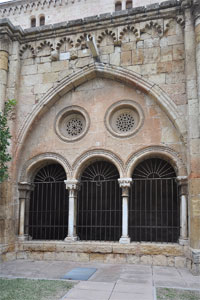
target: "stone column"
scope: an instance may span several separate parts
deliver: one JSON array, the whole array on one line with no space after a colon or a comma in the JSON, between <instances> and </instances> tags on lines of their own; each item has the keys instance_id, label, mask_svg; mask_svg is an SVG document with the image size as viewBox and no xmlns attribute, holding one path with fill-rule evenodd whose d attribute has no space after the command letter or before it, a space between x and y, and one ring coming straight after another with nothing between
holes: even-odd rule
<instances>
[{"instance_id":1,"label":"stone column","mask_svg":"<svg viewBox=\"0 0 200 300\"><path fill-rule=\"evenodd\" d=\"M9 46L10 40L6 34L0 34L0 112L2 112L4 111L4 107L6 95L7 82L8 72L8 64L9 50Z\"/></svg>"},{"instance_id":2,"label":"stone column","mask_svg":"<svg viewBox=\"0 0 200 300\"><path fill-rule=\"evenodd\" d=\"M78 239L76 229L77 210L77 193L79 189L79 184L78 180L65 180L66 188L69 192L69 205L68 224L68 235L65 239L66 242L70 242L77 241Z\"/></svg>"},{"instance_id":3,"label":"stone column","mask_svg":"<svg viewBox=\"0 0 200 300\"><path fill-rule=\"evenodd\" d=\"M126 8L126 0L122 0L122 10L125 10Z\"/></svg>"},{"instance_id":4,"label":"stone column","mask_svg":"<svg viewBox=\"0 0 200 300\"><path fill-rule=\"evenodd\" d=\"M188 195L188 186L187 177L185 176L178 176L177 179L179 188L180 206L180 233L179 244L182 245L187 245L188 243L188 203L187 199Z\"/></svg>"},{"instance_id":5,"label":"stone column","mask_svg":"<svg viewBox=\"0 0 200 300\"><path fill-rule=\"evenodd\" d=\"M130 243L130 239L128 233L128 208L129 194L129 190L132 182L132 178L122 178L118 179L119 184L122 189L122 236L119 241L122 244L126 244Z\"/></svg>"},{"instance_id":6,"label":"stone column","mask_svg":"<svg viewBox=\"0 0 200 300\"><path fill-rule=\"evenodd\" d=\"M28 220L25 215L25 212L29 213L28 212L26 208L27 202L29 203L30 199L30 194L32 190L33 192L34 186L29 183L25 182L20 182L22 183L19 183L19 223L19 240L27 240L29 239L28 232L25 233L25 225L28 225ZM25 219L26 217L26 221L25 223Z\"/></svg>"}]
</instances>

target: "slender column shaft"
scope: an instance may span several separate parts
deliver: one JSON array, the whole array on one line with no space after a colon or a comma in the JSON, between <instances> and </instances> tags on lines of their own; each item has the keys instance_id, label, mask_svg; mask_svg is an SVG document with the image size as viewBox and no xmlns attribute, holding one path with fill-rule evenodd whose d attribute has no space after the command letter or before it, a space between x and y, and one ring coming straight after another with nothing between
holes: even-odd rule
<instances>
[{"instance_id":1,"label":"slender column shaft","mask_svg":"<svg viewBox=\"0 0 200 300\"><path fill-rule=\"evenodd\" d=\"M126 0L123 0L122 3L122 10L125 10L126 8Z\"/></svg>"},{"instance_id":2,"label":"slender column shaft","mask_svg":"<svg viewBox=\"0 0 200 300\"><path fill-rule=\"evenodd\" d=\"M19 239L22 240L28 239L28 234L25 234L25 225L29 225L24 223L26 222L25 221L29 212L29 211L26 210L26 202L30 200L30 193L33 189L33 186L30 184L26 182L22 182L20 183L19 184L19 203L20 207L19 212Z\"/></svg>"},{"instance_id":3,"label":"slender column shaft","mask_svg":"<svg viewBox=\"0 0 200 300\"><path fill-rule=\"evenodd\" d=\"M184 177L178 176L180 177L177 177L179 188L180 206L180 234L179 243L183 245L187 243L188 239L188 220L187 222L188 214L187 212L188 208L187 202L188 192L188 186L187 177L183 176Z\"/></svg>"},{"instance_id":4,"label":"slender column shaft","mask_svg":"<svg viewBox=\"0 0 200 300\"><path fill-rule=\"evenodd\" d=\"M3 112L4 110L4 106L5 102L7 85L8 69L8 59L9 53L8 55L9 49L9 44L10 40L9 39L6 35L2 34L1 36L0 34L0 112Z\"/></svg>"},{"instance_id":5,"label":"slender column shaft","mask_svg":"<svg viewBox=\"0 0 200 300\"><path fill-rule=\"evenodd\" d=\"M122 236L120 239L120 243L125 244L126 244L130 243L130 239L128 233L128 214L129 214L128 210L129 194L129 190L132 182L132 178L121 178L119 179L118 179L120 187L122 188Z\"/></svg>"},{"instance_id":6,"label":"slender column shaft","mask_svg":"<svg viewBox=\"0 0 200 300\"><path fill-rule=\"evenodd\" d=\"M127 237L128 237L128 191L129 193L128 188L122 188L122 204L123 208L122 217L122 236Z\"/></svg>"},{"instance_id":7,"label":"slender column shaft","mask_svg":"<svg viewBox=\"0 0 200 300\"><path fill-rule=\"evenodd\" d=\"M75 237L76 235L76 225L77 207L77 191L73 190L70 190L69 193L69 211L68 228L68 236L71 237Z\"/></svg>"},{"instance_id":8,"label":"slender column shaft","mask_svg":"<svg viewBox=\"0 0 200 300\"><path fill-rule=\"evenodd\" d=\"M25 212L25 200L26 199L22 198L20 200L20 217L19 232L19 236L24 236L24 228Z\"/></svg>"},{"instance_id":9,"label":"slender column shaft","mask_svg":"<svg viewBox=\"0 0 200 300\"><path fill-rule=\"evenodd\" d=\"M76 229L77 210L77 191L79 188L79 184L77 180L66 180L65 182L66 186L66 190L67 188L69 192L69 204L68 223L68 235L65 239L66 243L67 242L77 241L78 239Z\"/></svg>"},{"instance_id":10,"label":"slender column shaft","mask_svg":"<svg viewBox=\"0 0 200 300\"><path fill-rule=\"evenodd\" d=\"M187 202L186 195L181 195L181 202L180 215L181 213L180 220L180 229L181 227L180 238L183 239L187 239Z\"/></svg>"}]
</instances>

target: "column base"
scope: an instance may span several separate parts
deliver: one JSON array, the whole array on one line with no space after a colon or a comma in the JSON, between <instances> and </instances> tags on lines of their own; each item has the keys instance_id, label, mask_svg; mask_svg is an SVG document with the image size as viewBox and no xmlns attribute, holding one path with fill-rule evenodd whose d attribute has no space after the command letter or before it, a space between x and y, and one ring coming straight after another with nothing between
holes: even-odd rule
<instances>
[{"instance_id":1,"label":"column base","mask_svg":"<svg viewBox=\"0 0 200 300\"><path fill-rule=\"evenodd\" d=\"M27 234L23 234L25 235L19 235L18 238L19 241L27 241L32 240L32 237Z\"/></svg>"},{"instance_id":2,"label":"column base","mask_svg":"<svg viewBox=\"0 0 200 300\"><path fill-rule=\"evenodd\" d=\"M188 246L189 244L189 240L187 239L179 238L179 244L183 246Z\"/></svg>"},{"instance_id":3,"label":"column base","mask_svg":"<svg viewBox=\"0 0 200 300\"><path fill-rule=\"evenodd\" d=\"M69 236L65 238L64 241L67 242L75 242L79 240L78 236L70 237Z\"/></svg>"},{"instance_id":4,"label":"column base","mask_svg":"<svg viewBox=\"0 0 200 300\"><path fill-rule=\"evenodd\" d=\"M119 241L120 244L130 244L131 241L129 237L127 236L128 237L124 237L122 236Z\"/></svg>"},{"instance_id":5,"label":"column base","mask_svg":"<svg viewBox=\"0 0 200 300\"><path fill-rule=\"evenodd\" d=\"M192 249L192 274L196 276L200 276L200 250L198 250Z\"/></svg>"}]
</instances>

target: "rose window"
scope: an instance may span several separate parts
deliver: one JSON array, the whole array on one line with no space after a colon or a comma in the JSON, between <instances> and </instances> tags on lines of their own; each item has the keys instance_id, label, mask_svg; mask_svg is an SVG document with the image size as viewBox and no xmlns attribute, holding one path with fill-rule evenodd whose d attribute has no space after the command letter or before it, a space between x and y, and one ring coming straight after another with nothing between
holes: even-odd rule
<instances>
[{"instance_id":1,"label":"rose window","mask_svg":"<svg viewBox=\"0 0 200 300\"><path fill-rule=\"evenodd\" d=\"M122 113L124 114L119 115L116 120L116 125L117 129L121 132L128 132L132 130L134 126L135 122L134 117L130 114L126 113Z\"/></svg>"},{"instance_id":2,"label":"rose window","mask_svg":"<svg viewBox=\"0 0 200 300\"><path fill-rule=\"evenodd\" d=\"M107 129L113 136L121 138L125 138L130 137L137 133L140 128L142 127L144 120L144 114L140 104L133 100L124 100L117 102L110 106L107 111L104 119L105 125Z\"/></svg>"},{"instance_id":3,"label":"rose window","mask_svg":"<svg viewBox=\"0 0 200 300\"><path fill-rule=\"evenodd\" d=\"M73 118L71 120L67 121L66 126L66 131L68 135L74 137L74 136L78 136L83 130L83 124L81 120L76 118L77 119Z\"/></svg>"},{"instance_id":4,"label":"rose window","mask_svg":"<svg viewBox=\"0 0 200 300\"><path fill-rule=\"evenodd\" d=\"M81 139L87 132L89 128L90 120L87 112L82 108L78 106L72 106L64 108L62 111L61 110L58 114L55 121L55 130L58 136L64 141L68 142L72 142Z\"/></svg>"}]
</instances>

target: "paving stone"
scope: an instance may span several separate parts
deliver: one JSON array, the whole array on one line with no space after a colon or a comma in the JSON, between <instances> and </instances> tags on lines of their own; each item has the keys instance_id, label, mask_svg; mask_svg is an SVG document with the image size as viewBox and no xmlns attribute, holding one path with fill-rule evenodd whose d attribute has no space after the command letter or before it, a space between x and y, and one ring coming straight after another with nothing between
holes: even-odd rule
<instances>
[{"instance_id":1,"label":"paving stone","mask_svg":"<svg viewBox=\"0 0 200 300\"><path fill-rule=\"evenodd\" d=\"M106 300L110 298L111 292L109 291L98 291L82 289L74 288L70 290L67 295L67 299L76 299L93 300L101 300L105 299Z\"/></svg>"}]
</instances>

